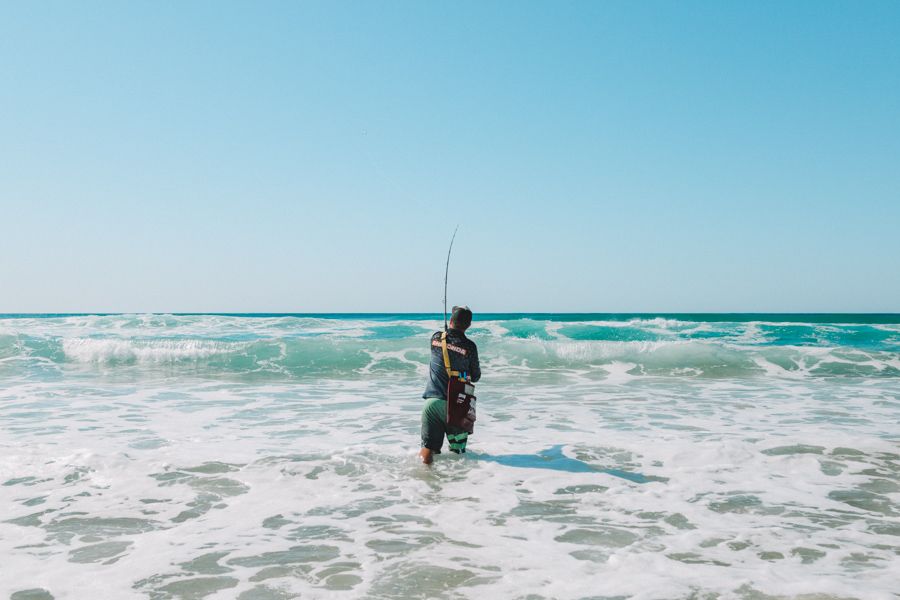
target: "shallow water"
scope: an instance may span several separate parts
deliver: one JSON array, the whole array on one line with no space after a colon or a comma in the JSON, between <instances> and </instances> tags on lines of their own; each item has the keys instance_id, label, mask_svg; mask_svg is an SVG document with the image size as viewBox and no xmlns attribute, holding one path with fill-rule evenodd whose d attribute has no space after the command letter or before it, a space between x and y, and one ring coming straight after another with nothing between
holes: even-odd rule
<instances>
[{"instance_id":1,"label":"shallow water","mask_svg":"<svg viewBox=\"0 0 900 600\"><path fill-rule=\"evenodd\" d=\"M476 322L471 333L480 348L485 376L477 387L480 413L468 456L442 454L431 469L419 465L415 456L429 333L441 324L416 316L364 318L113 315L0 319L0 596L17 598L638 598L897 598L900 582L900 331L896 318L795 322L766 317L722 321L681 318L499 318Z\"/></svg>"}]
</instances>

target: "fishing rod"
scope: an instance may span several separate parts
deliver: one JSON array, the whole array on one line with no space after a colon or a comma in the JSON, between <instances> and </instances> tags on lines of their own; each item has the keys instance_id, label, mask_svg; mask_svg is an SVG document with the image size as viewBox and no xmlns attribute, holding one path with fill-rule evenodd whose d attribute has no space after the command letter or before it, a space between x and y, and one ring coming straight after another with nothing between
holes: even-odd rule
<instances>
[{"instance_id":1,"label":"fishing rod","mask_svg":"<svg viewBox=\"0 0 900 600\"><path fill-rule=\"evenodd\" d=\"M454 240L459 226L457 225L453 233L448 251L445 269L444 294L443 300L444 314L444 328L445 332L448 331L447 316L447 297L448 277L450 257L452 250Z\"/></svg>"}]
</instances>

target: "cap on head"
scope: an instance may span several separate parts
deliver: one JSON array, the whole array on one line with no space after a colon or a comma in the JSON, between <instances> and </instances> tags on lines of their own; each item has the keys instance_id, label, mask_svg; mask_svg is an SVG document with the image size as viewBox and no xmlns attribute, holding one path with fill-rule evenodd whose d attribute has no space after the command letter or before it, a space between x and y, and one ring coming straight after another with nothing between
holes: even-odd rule
<instances>
[{"instance_id":1,"label":"cap on head","mask_svg":"<svg viewBox=\"0 0 900 600\"><path fill-rule=\"evenodd\" d=\"M471 325L472 319L472 312L468 306L453 306L452 311L451 324L456 328L460 330L466 330Z\"/></svg>"}]
</instances>

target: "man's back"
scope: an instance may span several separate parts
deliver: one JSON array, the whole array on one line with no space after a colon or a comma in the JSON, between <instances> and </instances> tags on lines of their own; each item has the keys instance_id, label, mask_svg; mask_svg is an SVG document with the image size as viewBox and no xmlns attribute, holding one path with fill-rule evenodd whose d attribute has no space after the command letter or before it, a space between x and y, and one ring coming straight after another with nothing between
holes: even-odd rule
<instances>
[{"instance_id":1,"label":"man's back","mask_svg":"<svg viewBox=\"0 0 900 600\"><path fill-rule=\"evenodd\" d=\"M447 348L452 370L464 373L475 383L480 379L481 374L477 348L476 344L466 337L464 332L450 327L447 333ZM429 369L429 374L423 398L439 398L446 399L446 392L449 379L444 362L441 339L443 332L439 331L433 334L431 338L431 359Z\"/></svg>"}]
</instances>

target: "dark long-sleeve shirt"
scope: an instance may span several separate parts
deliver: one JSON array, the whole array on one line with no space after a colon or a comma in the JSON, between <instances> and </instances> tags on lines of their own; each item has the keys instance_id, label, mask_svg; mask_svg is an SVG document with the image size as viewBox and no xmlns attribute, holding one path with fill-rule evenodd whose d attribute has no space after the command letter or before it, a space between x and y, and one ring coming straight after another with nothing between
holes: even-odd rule
<instances>
[{"instance_id":1,"label":"dark long-sleeve shirt","mask_svg":"<svg viewBox=\"0 0 900 600\"><path fill-rule=\"evenodd\" d=\"M447 335L447 346L452 370L466 373L473 382L477 382L481 375L477 346L465 336L464 332L451 328ZM444 363L441 342L442 331L438 331L431 336L431 359L429 369L429 375L423 398L439 398L446 399L446 392L449 379Z\"/></svg>"}]
</instances>

